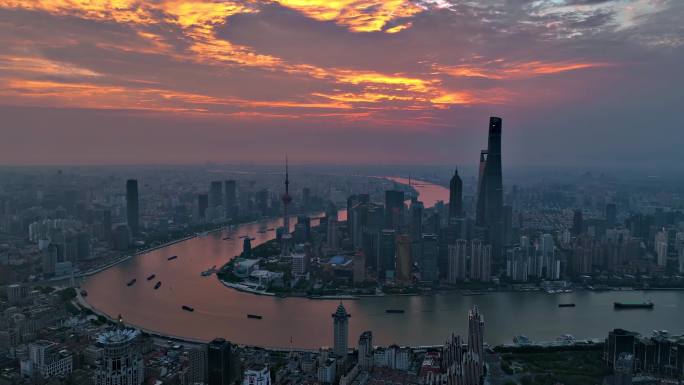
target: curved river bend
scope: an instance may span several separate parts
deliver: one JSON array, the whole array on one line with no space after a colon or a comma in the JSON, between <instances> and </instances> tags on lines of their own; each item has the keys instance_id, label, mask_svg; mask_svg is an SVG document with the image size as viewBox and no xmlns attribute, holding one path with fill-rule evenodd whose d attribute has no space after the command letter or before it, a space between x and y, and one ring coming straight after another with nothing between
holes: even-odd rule
<instances>
[{"instance_id":1,"label":"curved river bend","mask_svg":"<svg viewBox=\"0 0 684 385\"><path fill-rule=\"evenodd\" d=\"M220 266L242 251L241 234L255 237L254 246L274 237L274 232L258 233L263 224L239 225L233 229L194 238L140 255L90 277L81 286L88 291L87 301L93 308L112 317L122 315L126 323L157 333L186 339L207 341L217 337L223 337L236 343L272 347L289 347L291 338L295 347L312 349L332 344L331 314L338 304L334 301L259 296L230 289L222 285L214 276L202 277L201 272L215 265ZM513 335L524 334L535 340L552 340L562 334L571 334L578 338L603 338L610 329L618 327L648 333L654 329L666 329L676 333L684 332L680 321L684 315L684 292L670 291L646 292L637 291L591 292L579 291L571 294L551 295L536 293L501 292L477 296L463 296L456 292L425 296L401 296L371 297L343 302L352 316L350 320L350 342L353 347L358 336L363 330L372 330L377 344L427 345L442 343L451 332L464 334L467 330L467 310L474 304L479 305L486 321L486 341L491 344L510 343ZM419 181L414 185L426 207L430 207L438 200L448 201L448 190L441 186ZM657 306L652 310L613 311L613 301L642 301L651 299ZM268 228L281 226L282 220L270 220L264 222ZM405 314L388 314L384 311L391 308L406 309ZM576 308L557 308L560 302L575 302ZM264 316L262 320L247 319L246 314L258 314ZM182 311L182 304L194 307L194 312ZM127 287L125 283L134 278L138 279L135 285ZM157 281L163 281L158 291L152 288ZM157 274L152 281L145 280L151 274ZM178 255L178 259L167 261L171 255Z\"/></svg>"}]
</instances>

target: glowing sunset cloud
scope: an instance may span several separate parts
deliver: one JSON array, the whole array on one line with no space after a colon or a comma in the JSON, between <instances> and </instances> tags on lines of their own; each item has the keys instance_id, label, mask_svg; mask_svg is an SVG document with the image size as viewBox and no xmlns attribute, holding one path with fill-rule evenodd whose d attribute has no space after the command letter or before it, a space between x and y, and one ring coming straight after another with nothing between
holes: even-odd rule
<instances>
[{"instance_id":1,"label":"glowing sunset cloud","mask_svg":"<svg viewBox=\"0 0 684 385\"><path fill-rule=\"evenodd\" d=\"M401 0L343 0L339 1L321 0L274 0L280 4L297 10L314 19L324 21L333 21L341 25L349 27L354 32L372 32L381 31L390 22L397 19L407 18L423 11L424 9L409 1ZM395 33L410 26L410 23L390 28L385 32Z\"/></svg>"},{"instance_id":2,"label":"glowing sunset cloud","mask_svg":"<svg viewBox=\"0 0 684 385\"><path fill-rule=\"evenodd\" d=\"M493 65L482 67L462 66L452 67L436 66L437 70L455 77L465 77L484 78L497 80L532 77L536 76L554 74L585 69L596 68L611 66L611 64L605 63L580 62L576 63L560 62L553 62L533 61L527 62L506 64L501 61L495 61Z\"/></svg>"}]
</instances>

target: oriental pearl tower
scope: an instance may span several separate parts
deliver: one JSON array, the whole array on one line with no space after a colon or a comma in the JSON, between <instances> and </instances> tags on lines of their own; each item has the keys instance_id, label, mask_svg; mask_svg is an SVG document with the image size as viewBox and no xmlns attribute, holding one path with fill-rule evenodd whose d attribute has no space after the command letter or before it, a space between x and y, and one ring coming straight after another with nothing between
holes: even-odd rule
<instances>
[{"instance_id":1,"label":"oriental pearl tower","mask_svg":"<svg viewBox=\"0 0 684 385\"><path fill-rule=\"evenodd\" d=\"M292 202L292 198L289 194L289 182L288 159L286 154L285 181L285 191L281 198L283 203L283 231L281 235L281 255L284 256L291 254L292 250L292 237L290 233L290 227L288 209L289 204Z\"/></svg>"}]
</instances>

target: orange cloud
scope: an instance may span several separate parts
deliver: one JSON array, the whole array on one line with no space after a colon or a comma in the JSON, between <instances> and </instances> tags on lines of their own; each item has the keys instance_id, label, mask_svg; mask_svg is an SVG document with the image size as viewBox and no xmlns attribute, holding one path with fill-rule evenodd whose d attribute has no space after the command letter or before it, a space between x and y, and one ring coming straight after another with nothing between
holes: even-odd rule
<instances>
[{"instance_id":1,"label":"orange cloud","mask_svg":"<svg viewBox=\"0 0 684 385\"><path fill-rule=\"evenodd\" d=\"M386 29L385 32L388 33L397 33L406 29L410 28L412 25L412 23L408 22L410 23L402 24Z\"/></svg>"},{"instance_id":2,"label":"orange cloud","mask_svg":"<svg viewBox=\"0 0 684 385\"><path fill-rule=\"evenodd\" d=\"M103 75L91 70L66 63L39 57L12 56L8 55L0 55L0 70L6 71L35 73L49 75L67 77L98 77Z\"/></svg>"},{"instance_id":3,"label":"orange cloud","mask_svg":"<svg viewBox=\"0 0 684 385\"><path fill-rule=\"evenodd\" d=\"M295 109L352 109L351 105L335 101L331 102L309 101L272 101L250 100L233 97L219 97L171 90L159 88L136 88L104 84L82 83L70 83L51 81L15 79L10 79L5 82L5 89L0 95L10 96L19 95L40 100L46 105L55 106L97 108L107 109L111 108L134 109L193 111L217 112L216 107L270 109L278 108Z\"/></svg>"},{"instance_id":4,"label":"orange cloud","mask_svg":"<svg viewBox=\"0 0 684 385\"><path fill-rule=\"evenodd\" d=\"M389 117L380 118L384 112L409 111L425 111L479 103L496 103L502 101L502 95L473 90L452 90L447 88L435 74L384 73L377 71L337 67L326 68L310 64L291 62L218 37L217 29L229 23L232 16L259 11L258 4L264 0L162 0L152 1L128 0L0 0L0 7L18 8L101 21L127 24L143 42L111 41L95 42L99 48L164 55L173 60L210 65L220 72L246 67L286 76L296 76L306 80L316 80L323 91L294 93L283 100L251 100L233 96L223 97L161 88L162 81L154 77L134 81L69 64L36 57L0 57L0 69L11 69L12 73L5 81L7 87L0 94L13 103L31 102L41 105L89 108L110 108L219 114L244 118L287 115L300 118L340 116L349 119L374 118L375 122L392 121ZM355 32L376 32L396 33L411 27L411 23L402 19L420 13L423 9L403 0L276 0L279 4L296 10L316 20L333 21ZM551 67L532 62L498 71L513 77L516 72L533 71L551 73ZM440 67L442 73L489 77L497 75L491 70L483 69L478 72L458 67ZM70 82L38 80L35 75L55 75L70 79ZM187 45L170 44L171 39L184 41ZM119 84L137 84L131 87Z\"/></svg>"},{"instance_id":5,"label":"orange cloud","mask_svg":"<svg viewBox=\"0 0 684 385\"><path fill-rule=\"evenodd\" d=\"M456 77L474 77L498 80L522 78L553 74L584 69L603 67L609 66L612 64L599 62L549 62L537 61L506 63L503 59L498 59L487 63L483 66L477 66L465 65L452 67L435 65L434 67L438 73L444 73Z\"/></svg>"},{"instance_id":6,"label":"orange cloud","mask_svg":"<svg viewBox=\"0 0 684 385\"><path fill-rule=\"evenodd\" d=\"M0 7L5 8L19 8L37 11L47 12L52 14L74 16L87 19L102 20L112 20L121 23L152 24L156 22L148 7L143 5L139 0L0 0Z\"/></svg>"},{"instance_id":7,"label":"orange cloud","mask_svg":"<svg viewBox=\"0 0 684 385\"><path fill-rule=\"evenodd\" d=\"M274 0L279 4L296 10L314 19L322 21L331 21L344 26L355 32L372 32L381 31L391 21L402 18L406 18L422 12L424 9L406 0L338 0L334 1L328 0ZM397 32L400 30L390 31L386 32ZM409 24L403 28L408 28Z\"/></svg>"}]
</instances>

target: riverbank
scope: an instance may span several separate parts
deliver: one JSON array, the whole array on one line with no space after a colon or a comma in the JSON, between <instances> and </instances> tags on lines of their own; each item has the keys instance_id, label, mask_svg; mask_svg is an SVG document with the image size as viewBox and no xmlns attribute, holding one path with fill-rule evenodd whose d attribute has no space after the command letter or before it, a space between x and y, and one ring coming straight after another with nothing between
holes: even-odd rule
<instances>
[{"instance_id":1,"label":"riverbank","mask_svg":"<svg viewBox=\"0 0 684 385\"><path fill-rule=\"evenodd\" d=\"M156 250L160 249L182 242L195 238L205 236L217 232L222 231L236 225L223 225L212 229L208 230L172 240L146 249L137 251L132 254L123 256L107 264L78 274L74 274L74 278L84 278L99 273L117 265L127 261L134 257L149 253ZM55 277L49 280L51 281L60 281L71 278L71 275L67 276ZM252 221L250 222L242 223L237 225L255 223L258 221Z\"/></svg>"},{"instance_id":2,"label":"riverbank","mask_svg":"<svg viewBox=\"0 0 684 385\"><path fill-rule=\"evenodd\" d=\"M580 340L563 342L555 341L544 341L534 342L524 345L506 344L490 345L485 342L485 345L497 352L503 353L518 352L550 352L562 350L574 350L593 349L602 344L604 339L594 338ZM77 295L73 300L76 306L88 311L97 316L105 319L112 324L117 324L121 321L125 326L137 329L152 336L168 340L173 340L178 342L198 344L199 343L209 343L211 339L192 338L179 336L148 329L127 321L125 318L120 319L111 317L104 312L89 304L82 295L80 291L77 291ZM318 348L308 348L292 346L284 347L249 344L237 344L240 346L278 351L317 352ZM422 345L407 346L414 350L438 349L444 346L439 344Z\"/></svg>"}]
</instances>

